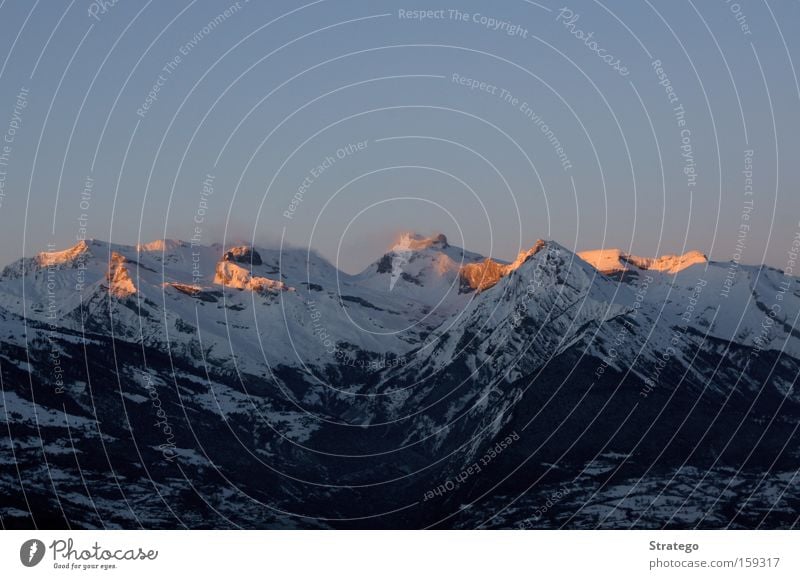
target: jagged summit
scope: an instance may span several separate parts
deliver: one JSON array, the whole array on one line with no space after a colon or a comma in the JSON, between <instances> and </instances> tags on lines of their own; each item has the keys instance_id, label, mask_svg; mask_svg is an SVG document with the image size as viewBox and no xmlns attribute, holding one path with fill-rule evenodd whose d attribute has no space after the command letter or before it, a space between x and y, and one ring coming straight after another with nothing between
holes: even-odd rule
<instances>
[{"instance_id":1,"label":"jagged summit","mask_svg":"<svg viewBox=\"0 0 800 579\"><path fill-rule=\"evenodd\" d=\"M86 241L82 240L73 246L63 250L48 252L42 252L37 255L36 260L37 264L42 267L52 267L75 262L81 256L87 256L90 252L89 246Z\"/></svg>"},{"instance_id":2,"label":"jagged summit","mask_svg":"<svg viewBox=\"0 0 800 579\"><path fill-rule=\"evenodd\" d=\"M480 292L493 287L502 278L514 271L545 247L545 241L540 239L531 248L520 251L514 262L508 264L497 261L487 257L483 262L468 264L462 267L460 273L462 281L462 291L476 290Z\"/></svg>"},{"instance_id":3,"label":"jagged summit","mask_svg":"<svg viewBox=\"0 0 800 579\"><path fill-rule=\"evenodd\" d=\"M228 261L256 266L262 265L263 261L259 253L251 246L245 246L230 247L224 254L223 257L223 261Z\"/></svg>"},{"instance_id":4,"label":"jagged summit","mask_svg":"<svg viewBox=\"0 0 800 579\"><path fill-rule=\"evenodd\" d=\"M391 247L391 251L417 251L430 248L447 249L449 246L447 238L444 234L440 233L428 237L412 232L404 232L398 238Z\"/></svg>"},{"instance_id":5,"label":"jagged summit","mask_svg":"<svg viewBox=\"0 0 800 579\"><path fill-rule=\"evenodd\" d=\"M633 267L643 270L657 271L665 273L675 274L693 265L708 262L706 255L698 251L690 251L680 255L666 255L656 258L649 258L632 255L615 248L579 252L578 256L603 274L611 274L625 272Z\"/></svg>"},{"instance_id":6,"label":"jagged summit","mask_svg":"<svg viewBox=\"0 0 800 579\"><path fill-rule=\"evenodd\" d=\"M166 239L159 239L146 243L141 243L136 246L138 252L143 253L165 253L189 246L187 242L181 240L168 238Z\"/></svg>"},{"instance_id":7,"label":"jagged summit","mask_svg":"<svg viewBox=\"0 0 800 579\"><path fill-rule=\"evenodd\" d=\"M215 284L237 289L248 290L256 292L285 291L292 290L285 283L264 277L252 275L248 269L230 261L222 260L217 264L214 281Z\"/></svg>"},{"instance_id":8,"label":"jagged summit","mask_svg":"<svg viewBox=\"0 0 800 579\"><path fill-rule=\"evenodd\" d=\"M403 293L433 305L437 304L452 290L458 288L459 271L463 265L483 260L483 256L450 245L446 236L442 233L426 236L411 232L407 232L400 235L388 252L357 276L360 283L378 291L386 291Z\"/></svg>"}]
</instances>

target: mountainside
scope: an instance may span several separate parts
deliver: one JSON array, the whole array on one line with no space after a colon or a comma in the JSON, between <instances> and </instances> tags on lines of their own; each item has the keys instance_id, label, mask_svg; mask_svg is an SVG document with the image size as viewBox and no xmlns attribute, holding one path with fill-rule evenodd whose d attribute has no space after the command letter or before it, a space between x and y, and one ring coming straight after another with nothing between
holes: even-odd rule
<instances>
[{"instance_id":1,"label":"mountainside","mask_svg":"<svg viewBox=\"0 0 800 579\"><path fill-rule=\"evenodd\" d=\"M0 515L3 527L105 528L466 528L789 527L798 521L800 493L797 489L800 349L798 280L769 267L737 267L708 261L701 252L647 259L609 248L575 254L553 241L539 241L509 264L452 246L444 235L404 234L384 255L356 276L343 273L311 250L196 245L171 239L131 247L94 240L16 261L0 273L0 367L3 432Z\"/></svg>"}]
</instances>

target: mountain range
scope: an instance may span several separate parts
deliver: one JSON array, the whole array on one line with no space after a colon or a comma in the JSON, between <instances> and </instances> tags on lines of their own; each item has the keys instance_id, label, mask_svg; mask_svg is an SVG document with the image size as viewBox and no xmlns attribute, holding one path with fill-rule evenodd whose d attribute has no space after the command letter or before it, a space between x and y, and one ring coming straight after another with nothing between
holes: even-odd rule
<instances>
[{"instance_id":1,"label":"mountain range","mask_svg":"<svg viewBox=\"0 0 800 579\"><path fill-rule=\"evenodd\" d=\"M346 274L312 250L193 244L172 239L131 246L93 240L16 261L0 273L0 367L3 439L0 455L0 522L6 528L784 528L797 524L800 502L798 487L800 396L795 386L800 368L799 281L774 268L709 261L701 252L645 259L614 248L575 253L552 241L540 240L509 263L455 247L441 234L428 237L407 233L359 275Z\"/></svg>"}]
</instances>

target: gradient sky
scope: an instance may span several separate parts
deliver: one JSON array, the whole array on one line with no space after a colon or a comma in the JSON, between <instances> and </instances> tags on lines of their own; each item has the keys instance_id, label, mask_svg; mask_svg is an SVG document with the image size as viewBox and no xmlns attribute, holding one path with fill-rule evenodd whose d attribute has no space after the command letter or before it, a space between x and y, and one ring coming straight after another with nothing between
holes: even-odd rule
<instances>
[{"instance_id":1,"label":"gradient sky","mask_svg":"<svg viewBox=\"0 0 800 579\"><path fill-rule=\"evenodd\" d=\"M118 1L101 12L91 1L4 1L0 7L0 132L13 131L0 200L0 264L55 246L74 245L84 214L87 236L122 243L197 236L203 243L250 241L313 247L347 271L358 271L381 254L400 231L444 232L453 244L507 260L539 238L551 238L570 248L620 247L642 256L700 249L718 261L732 260L743 224L746 228L742 262L786 267L788 249L800 229L800 96L794 62L800 67L800 2L782 1L540 2L520 0L453 2L466 17L457 18L448 3L332 0L313 2ZM653 64L658 59L675 92L672 104ZM424 21L401 17L400 10L440 10ZM752 149L752 195L745 194L745 158ZM453 81L453 74L487 84L473 89ZM156 84L159 93L149 109L138 114ZM697 171L693 186L684 171L689 162ZM685 109L685 125L679 127L674 107ZM553 132L547 136L530 116L535 115ZM88 177L93 183L90 198L81 199ZM305 180L302 200L289 207ZM619 61L625 75L602 59ZM203 193L204 180L212 182L213 194ZM560 160L554 148L554 137L564 149Z\"/></svg>"}]
</instances>

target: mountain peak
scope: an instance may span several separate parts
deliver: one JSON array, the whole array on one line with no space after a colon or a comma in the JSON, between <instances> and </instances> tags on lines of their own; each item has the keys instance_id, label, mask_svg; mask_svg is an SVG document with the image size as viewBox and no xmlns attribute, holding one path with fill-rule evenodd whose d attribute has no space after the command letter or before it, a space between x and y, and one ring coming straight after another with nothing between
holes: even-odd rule
<instances>
[{"instance_id":1,"label":"mountain peak","mask_svg":"<svg viewBox=\"0 0 800 579\"><path fill-rule=\"evenodd\" d=\"M223 257L223 261L228 261L256 266L262 265L262 260L260 255L252 246L246 245L231 247L225 253Z\"/></svg>"},{"instance_id":2,"label":"mountain peak","mask_svg":"<svg viewBox=\"0 0 800 579\"><path fill-rule=\"evenodd\" d=\"M695 264L708 262L707 256L699 251L693 250L680 255L665 255L655 258L649 258L632 255L616 248L609 248L579 252L578 256L603 274L617 273L627 271L632 266L639 269L675 274Z\"/></svg>"},{"instance_id":3,"label":"mountain peak","mask_svg":"<svg viewBox=\"0 0 800 579\"><path fill-rule=\"evenodd\" d=\"M441 233L428 237L412 232L405 232L400 235L391 248L392 251L417 251L427 249L433 247L444 249L449 247L447 237Z\"/></svg>"},{"instance_id":4,"label":"mountain peak","mask_svg":"<svg viewBox=\"0 0 800 579\"><path fill-rule=\"evenodd\" d=\"M499 280L516 270L545 247L545 242L539 239L530 249L520 251L515 261L510 264L502 263L487 257L483 262L467 264L462 267L460 273L462 281L462 288L480 292L490 288L497 284Z\"/></svg>"},{"instance_id":5,"label":"mountain peak","mask_svg":"<svg viewBox=\"0 0 800 579\"><path fill-rule=\"evenodd\" d=\"M219 261L216 267L214 281L215 284L242 290L249 290L255 292L266 292L295 291L281 281L277 281L264 277L253 275L251 271L233 261L226 259Z\"/></svg>"},{"instance_id":6,"label":"mountain peak","mask_svg":"<svg viewBox=\"0 0 800 579\"><path fill-rule=\"evenodd\" d=\"M38 254L36 260L39 266L44 267L51 267L73 262L83 255L89 253L89 247L86 241L81 240L73 246L65 250L46 252L42 252Z\"/></svg>"},{"instance_id":7,"label":"mountain peak","mask_svg":"<svg viewBox=\"0 0 800 579\"><path fill-rule=\"evenodd\" d=\"M164 253L178 249L187 245L187 243L183 241L175 239L170 239L159 239L146 243L141 243L136 246L137 251L140 253Z\"/></svg>"}]
</instances>

